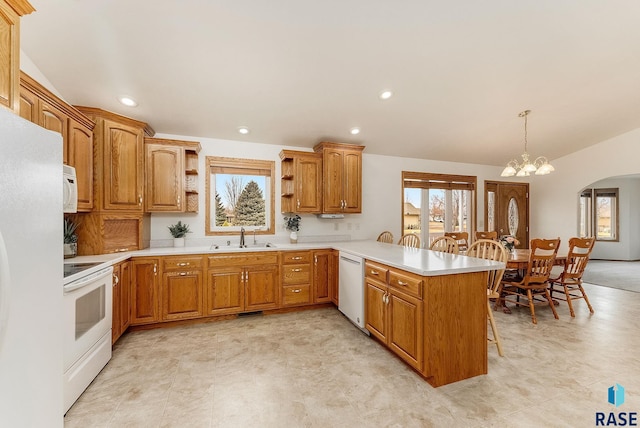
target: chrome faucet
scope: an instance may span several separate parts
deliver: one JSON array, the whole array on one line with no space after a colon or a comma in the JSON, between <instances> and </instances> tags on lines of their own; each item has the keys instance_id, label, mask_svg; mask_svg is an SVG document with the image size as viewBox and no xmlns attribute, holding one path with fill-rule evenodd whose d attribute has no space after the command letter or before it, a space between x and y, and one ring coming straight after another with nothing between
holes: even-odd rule
<instances>
[{"instance_id":1,"label":"chrome faucet","mask_svg":"<svg viewBox=\"0 0 640 428\"><path fill-rule=\"evenodd\" d=\"M241 227L240 232L240 248L244 248L246 247L245 242L245 235L244 237L245 231L244 227Z\"/></svg>"}]
</instances>

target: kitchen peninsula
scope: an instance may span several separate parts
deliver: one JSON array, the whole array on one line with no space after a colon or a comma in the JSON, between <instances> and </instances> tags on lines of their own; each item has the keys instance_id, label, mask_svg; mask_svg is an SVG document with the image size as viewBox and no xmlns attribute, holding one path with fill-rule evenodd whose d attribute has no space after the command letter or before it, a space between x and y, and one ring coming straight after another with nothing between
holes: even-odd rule
<instances>
[{"instance_id":1,"label":"kitchen peninsula","mask_svg":"<svg viewBox=\"0 0 640 428\"><path fill-rule=\"evenodd\" d=\"M133 263L152 263L146 274L137 274L134 266L131 273L132 283L153 277L155 284L145 296L156 310L156 317L142 323L149 326L178 320L171 312L170 294L190 284L195 284L188 294L195 309L185 311L191 319L215 318L211 305L223 298L233 300L233 290L238 287L240 299L251 291L241 282L251 275L251 269L239 266L259 267L263 259L267 260L268 274L261 273L260 285L275 283L270 304L262 303L264 314L287 308L286 290L297 293L295 297L310 295L299 307L339 300L339 296L323 300L317 299L313 277L317 253L328 254L337 259L337 252L346 252L365 259L364 282L352 285L364 287L366 328L372 336L409 365L435 387L487 373L486 271L503 268L503 264L459 255L454 255L370 241L343 241L345 242L264 245L241 249L236 246L208 247L153 248L127 253L78 257L73 262L101 261L96 270L105 265L126 262L130 257ZM160 286L160 278L173 276L182 258L186 274L199 279L194 282L185 282L173 289ZM325 282L337 282L337 265L330 261L326 266L328 274L318 276ZM142 284L133 284L131 290L131 305L135 307L140 294L134 290ZM288 285L291 278L286 274L287 266L293 266L297 279ZM236 311L217 312L226 316L247 311L244 306ZM227 275L221 283L218 275Z\"/></svg>"}]
</instances>

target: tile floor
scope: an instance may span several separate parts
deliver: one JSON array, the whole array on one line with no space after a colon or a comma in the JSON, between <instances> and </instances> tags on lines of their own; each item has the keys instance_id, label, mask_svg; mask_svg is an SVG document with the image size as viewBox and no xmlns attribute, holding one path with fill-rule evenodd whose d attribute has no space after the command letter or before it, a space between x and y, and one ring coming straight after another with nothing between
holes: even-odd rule
<instances>
[{"instance_id":1,"label":"tile floor","mask_svg":"<svg viewBox=\"0 0 640 428\"><path fill-rule=\"evenodd\" d=\"M228 321L130 333L119 339L110 362L65 416L65 427L471 427L595 427L595 412L640 412L640 293L587 285L586 289L596 312L591 316L582 300L576 303L576 317L572 320L565 303L559 307L560 320L554 320L548 308L538 308L539 323L533 326L527 308L514 309L512 314L495 313L507 356L500 358L494 346L489 347L489 374L434 389L378 344L355 328L335 309L314 310L280 315L244 317ZM626 388L626 402L617 408L607 403L607 389L617 382Z\"/></svg>"}]
</instances>

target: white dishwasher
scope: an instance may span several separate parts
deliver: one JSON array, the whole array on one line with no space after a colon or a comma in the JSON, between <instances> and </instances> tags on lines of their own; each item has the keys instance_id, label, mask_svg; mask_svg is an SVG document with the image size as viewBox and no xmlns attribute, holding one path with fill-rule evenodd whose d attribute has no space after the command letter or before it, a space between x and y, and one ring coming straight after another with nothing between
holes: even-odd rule
<instances>
[{"instance_id":1,"label":"white dishwasher","mask_svg":"<svg viewBox=\"0 0 640 428\"><path fill-rule=\"evenodd\" d=\"M350 320L361 329L366 332L365 328L364 309L364 262L362 258L346 252L341 251L339 259L339 302L338 309Z\"/></svg>"}]
</instances>

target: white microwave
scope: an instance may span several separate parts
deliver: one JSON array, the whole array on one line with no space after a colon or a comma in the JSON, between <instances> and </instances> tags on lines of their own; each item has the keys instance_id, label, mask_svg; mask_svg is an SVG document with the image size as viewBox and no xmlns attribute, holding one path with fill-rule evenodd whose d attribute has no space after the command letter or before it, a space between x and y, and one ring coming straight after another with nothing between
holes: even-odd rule
<instances>
[{"instance_id":1,"label":"white microwave","mask_svg":"<svg viewBox=\"0 0 640 428\"><path fill-rule=\"evenodd\" d=\"M78 196L77 191L77 184L76 173L75 168L67 165L63 165L63 213L76 213L77 211Z\"/></svg>"}]
</instances>

